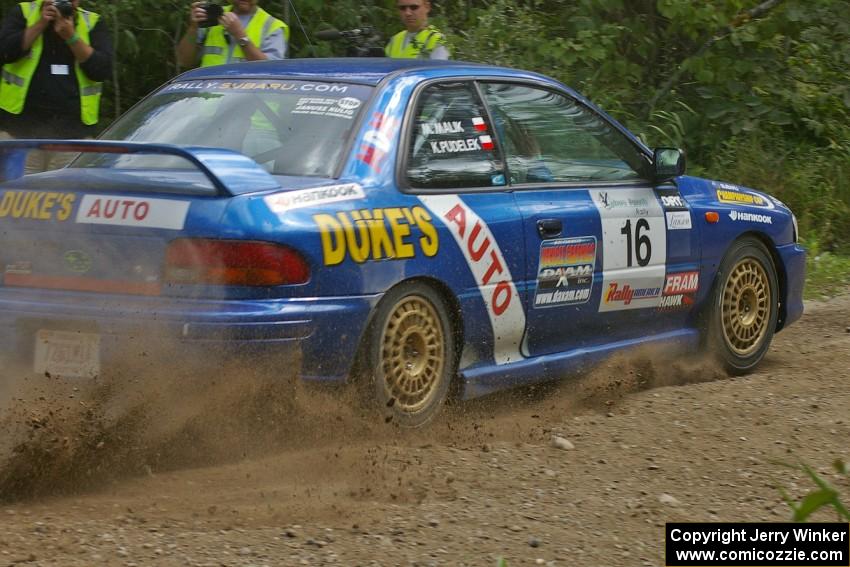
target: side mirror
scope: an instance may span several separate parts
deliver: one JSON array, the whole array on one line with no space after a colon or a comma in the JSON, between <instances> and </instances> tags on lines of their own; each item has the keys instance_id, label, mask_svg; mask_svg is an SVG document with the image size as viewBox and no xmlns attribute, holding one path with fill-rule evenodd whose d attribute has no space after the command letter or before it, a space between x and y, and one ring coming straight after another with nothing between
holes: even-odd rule
<instances>
[{"instance_id":1,"label":"side mirror","mask_svg":"<svg viewBox=\"0 0 850 567\"><path fill-rule=\"evenodd\" d=\"M684 174L686 167L686 159L683 151L675 148L656 148L654 151L654 171L656 181L662 181L671 179Z\"/></svg>"}]
</instances>

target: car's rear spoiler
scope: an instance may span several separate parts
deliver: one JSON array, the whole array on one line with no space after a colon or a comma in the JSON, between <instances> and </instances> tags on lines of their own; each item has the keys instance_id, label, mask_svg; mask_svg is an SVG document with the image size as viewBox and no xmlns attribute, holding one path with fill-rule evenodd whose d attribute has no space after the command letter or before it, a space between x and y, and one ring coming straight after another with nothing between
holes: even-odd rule
<instances>
[{"instance_id":1,"label":"car's rear spoiler","mask_svg":"<svg viewBox=\"0 0 850 567\"><path fill-rule=\"evenodd\" d=\"M277 189L281 186L274 177L247 156L228 149L200 147L186 147L166 144L97 140L70 140L46 139L44 140L14 140L0 141L0 182L18 179L24 175L26 157L29 151L36 150L67 152L125 154L155 154L176 156L181 157L195 165L210 181L218 193L234 195L248 192Z\"/></svg>"}]
</instances>

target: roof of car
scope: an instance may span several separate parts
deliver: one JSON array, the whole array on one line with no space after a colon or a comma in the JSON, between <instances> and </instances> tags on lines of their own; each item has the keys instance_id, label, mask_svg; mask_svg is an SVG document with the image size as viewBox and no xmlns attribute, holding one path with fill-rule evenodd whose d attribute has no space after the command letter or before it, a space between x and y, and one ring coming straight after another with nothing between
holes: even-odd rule
<instances>
[{"instance_id":1,"label":"roof of car","mask_svg":"<svg viewBox=\"0 0 850 567\"><path fill-rule=\"evenodd\" d=\"M471 72L487 69L491 71L500 71L510 74L523 72L512 69L459 61L377 58L311 58L307 59L292 59L256 62L245 62L219 66L199 68L184 73L176 79L183 80L230 77L283 77L355 82L375 85L388 75L399 71L421 69L429 69L434 70L442 68L456 70L467 67Z\"/></svg>"}]
</instances>

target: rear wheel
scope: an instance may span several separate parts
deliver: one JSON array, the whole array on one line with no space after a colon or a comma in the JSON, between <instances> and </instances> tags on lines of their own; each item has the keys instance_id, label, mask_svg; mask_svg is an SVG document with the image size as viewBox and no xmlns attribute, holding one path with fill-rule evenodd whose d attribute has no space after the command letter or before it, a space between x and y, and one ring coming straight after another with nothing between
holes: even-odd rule
<instances>
[{"instance_id":1,"label":"rear wheel","mask_svg":"<svg viewBox=\"0 0 850 567\"><path fill-rule=\"evenodd\" d=\"M445 402L456 367L453 331L445 304L437 292L423 283L413 282L400 285L387 293L378 308L370 331L369 352L370 372L372 380L372 394L379 405L387 410L395 421L403 426L416 427L424 425L433 419Z\"/></svg>"},{"instance_id":2,"label":"rear wheel","mask_svg":"<svg viewBox=\"0 0 850 567\"><path fill-rule=\"evenodd\" d=\"M778 312L778 282L775 267L767 249L759 240L748 238L735 242L721 264L713 295L712 310L710 316L710 338L714 351L729 373L737 375L749 372L761 361L768 349L777 324Z\"/></svg>"}]
</instances>

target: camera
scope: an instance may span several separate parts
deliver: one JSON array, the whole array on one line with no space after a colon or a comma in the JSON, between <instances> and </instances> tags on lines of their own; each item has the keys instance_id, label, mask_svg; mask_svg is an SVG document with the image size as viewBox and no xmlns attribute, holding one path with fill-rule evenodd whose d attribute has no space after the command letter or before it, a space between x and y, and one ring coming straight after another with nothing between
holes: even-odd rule
<instances>
[{"instance_id":1,"label":"camera","mask_svg":"<svg viewBox=\"0 0 850 567\"><path fill-rule=\"evenodd\" d=\"M219 19L224 13L222 6L214 3L205 3L200 6L205 10L207 17L205 21L199 23L199 27L206 28L219 25Z\"/></svg>"},{"instance_id":2,"label":"camera","mask_svg":"<svg viewBox=\"0 0 850 567\"><path fill-rule=\"evenodd\" d=\"M74 8L72 0L54 0L53 5L61 16L65 18L73 17L74 13Z\"/></svg>"}]
</instances>

